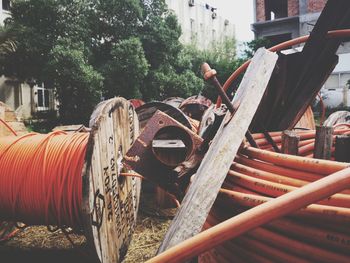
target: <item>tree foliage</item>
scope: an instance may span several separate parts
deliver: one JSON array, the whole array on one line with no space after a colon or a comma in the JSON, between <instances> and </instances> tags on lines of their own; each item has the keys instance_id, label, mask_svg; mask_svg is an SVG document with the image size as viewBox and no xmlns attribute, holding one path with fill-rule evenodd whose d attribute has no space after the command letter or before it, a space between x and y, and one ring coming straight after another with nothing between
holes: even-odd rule
<instances>
[{"instance_id":1,"label":"tree foliage","mask_svg":"<svg viewBox=\"0 0 350 263\"><path fill-rule=\"evenodd\" d=\"M128 99L135 98L141 98L141 92L142 85L147 75L149 66L141 43L138 38L132 37L132 38L123 40L113 45L110 53L111 57L102 69L103 74L105 78L104 89L105 96L110 97L115 96L115 92L118 91L118 95L122 96Z\"/></svg>"},{"instance_id":2,"label":"tree foliage","mask_svg":"<svg viewBox=\"0 0 350 263\"><path fill-rule=\"evenodd\" d=\"M243 59L247 60L253 57L257 49L258 49L261 47L270 48L272 44L271 41L266 38L259 38L245 43L245 48L243 56Z\"/></svg>"},{"instance_id":3,"label":"tree foliage","mask_svg":"<svg viewBox=\"0 0 350 263\"><path fill-rule=\"evenodd\" d=\"M183 57L190 62L190 66L197 76L202 76L201 68L200 66L206 61L211 67L217 71L217 77L221 84L224 84L225 82L235 69L237 69L241 64L243 60L237 59L235 41L229 39L223 42L215 44L212 49L206 50L199 50L195 48L197 47L191 45L186 47L183 52ZM208 98L212 100L216 100L218 94L215 88L209 83L203 83L204 87L202 89L202 94Z\"/></svg>"},{"instance_id":4,"label":"tree foliage","mask_svg":"<svg viewBox=\"0 0 350 263\"><path fill-rule=\"evenodd\" d=\"M74 44L68 39L61 39L53 48L50 53L50 59L45 69L45 74L44 81L52 87L56 89L57 94L57 98L60 103L64 102L64 107L59 107L60 116L62 116L67 123L73 123L77 120L87 123L91 114L91 110L99 101L101 97L101 91L103 79L101 74L94 70L92 66L88 64L88 61L84 51L79 44Z\"/></svg>"},{"instance_id":5,"label":"tree foliage","mask_svg":"<svg viewBox=\"0 0 350 263\"><path fill-rule=\"evenodd\" d=\"M234 42L228 42L214 47L212 51L199 51L192 47L184 48L179 41L181 30L176 17L168 11L164 0L16 0L11 7L12 17L5 22L5 28L17 45L16 50L0 57L1 73L17 78L22 81L45 81L45 86L55 89L59 103L59 110L63 122L70 123L85 121L98 100L115 96L123 96L127 98L141 98L145 100L160 100L170 96L178 96L187 97L199 93L204 89L204 94L212 98L217 97L213 87L205 86L199 69L202 62L206 61L219 71L219 79L223 82L236 67Z\"/></svg>"},{"instance_id":6,"label":"tree foliage","mask_svg":"<svg viewBox=\"0 0 350 263\"><path fill-rule=\"evenodd\" d=\"M17 48L15 41L14 41L12 36L1 26L0 27L0 58L9 54L16 51L16 46Z\"/></svg>"}]
</instances>

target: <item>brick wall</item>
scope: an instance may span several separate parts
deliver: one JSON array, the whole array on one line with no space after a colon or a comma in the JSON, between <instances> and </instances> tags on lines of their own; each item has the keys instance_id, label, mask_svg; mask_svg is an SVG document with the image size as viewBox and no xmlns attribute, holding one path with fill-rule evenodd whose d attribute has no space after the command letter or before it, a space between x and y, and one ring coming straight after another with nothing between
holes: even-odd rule
<instances>
[{"instance_id":1,"label":"brick wall","mask_svg":"<svg viewBox=\"0 0 350 263\"><path fill-rule=\"evenodd\" d=\"M328 0L307 0L308 5L307 3L308 11L310 13L321 12L325 5L327 1ZM265 21L265 0L255 0L256 2L256 18L257 22ZM288 0L288 16L294 16L299 15L299 0Z\"/></svg>"},{"instance_id":2,"label":"brick wall","mask_svg":"<svg viewBox=\"0 0 350 263\"><path fill-rule=\"evenodd\" d=\"M322 11L322 10L324 7L327 1L328 0L308 0L308 12L313 13Z\"/></svg>"},{"instance_id":3,"label":"brick wall","mask_svg":"<svg viewBox=\"0 0 350 263\"><path fill-rule=\"evenodd\" d=\"M265 0L255 0L256 2L256 18L257 22L265 21ZM299 14L299 0L288 0L288 16L295 16Z\"/></svg>"},{"instance_id":4,"label":"brick wall","mask_svg":"<svg viewBox=\"0 0 350 263\"><path fill-rule=\"evenodd\" d=\"M265 21L265 1L263 0L256 0L256 18L257 22Z\"/></svg>"},{"instance_id":5,"label":"brick wall","mask_svg":"<svg viewBox=\"0 0 350 263\"><path fill-rule=\"evenodd\" d=\"M299 15L299 0L288 0L288 17L293 16L295 16Z\"/></svg>"}]
</instances>

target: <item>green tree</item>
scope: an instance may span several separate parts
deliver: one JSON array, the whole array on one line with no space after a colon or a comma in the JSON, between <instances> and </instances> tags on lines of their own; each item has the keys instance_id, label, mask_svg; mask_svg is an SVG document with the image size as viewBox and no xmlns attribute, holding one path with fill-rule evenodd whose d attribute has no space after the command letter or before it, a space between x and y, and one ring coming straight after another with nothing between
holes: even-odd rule
<instances>
[{"instance_id":1,"label":"green tree","mask_svg":"<svg viewBox=\"0 0 350 263\"><path fill-rule=\"evenodd\" d=\"M36 79L43 79L45 69L49 60L50 53L60 38L69 38L74 42L81 42L85 44L89 43L89 29L87 26L88 21L85 15L88 10L84 0L76 0L72 1L64 0L32 0L28 1L21 0L14 1L11 10L12 16L4 21L7 32L14 36L17 44L16 52L12 53L1 61L3 66L1 73L15 77L22 81Z\"/></svg>"},{"instance_id":2,"label":"green tree","mask_svg":"<svg viewBox=\"0 0 350 263\"><path fill-rule=\"evenodd\" d=\"M59 109L60 116L64 123L75 123L76 121L87 123L94 107L101 99L101 94L103 79L102 75L93 69L93 67L89 64L83 49L79 48L80 44L72 44L69 39L61 39L50 53L50 58L45 70L45 83L49 83L56 90L57 98L60 104Z\"/></svg>"},{"instance_id":3,"label":"green tree","mask_svg":"<svg viewBox=\"0 0 350 263\"><path fill-rule=\"evenodd\" d=\"M252 58L254 55L256 50L260 48L261 47L270 48L272 44L267 38L259 38L245 43L245 48L244 50L242 59L246 60Z\"/></svg>"},{"instance_id":4,"label":"green tree","mask_svg":"<svg viewBox=\"0 0 350 263\"><path fill-rule=\"evenodd\" d=\"M8 54L16 51L16 44L12 36L8 33L10 32L6 31L4 27L0 26L0 57L2 57L8 55Z\"/></svg>"},{"instance_id":5,"label":"green tree","mask_svg":"<svg viewBox=\"0 0 350 263\"><path fill-rule=\"evenodd\" d=\"M105 79L104 86L104 96L111 97L118 95L129 99L134 98L141 98L141 92L142 84L148 72L148 68L149 66L144 53L141 42L138 38L132 37L132 38L123 40L113 46L111 52L111 58L102 70Z\"/></svg>"},{"instance_id":6,"label":"green tree","mask_svg":"<svg viewBox=\"0 0 350 263\"><path fill-rule=\"evenodd\" d=\"M137 0L90 0L90 11L88 17L92 43L91 48L93 54L91 63L99 70L101 69L110 58L113 47L120 41L127 39L131 37L136 37L139 26L142 19L142 12L141 1Z\"/></svg>"},{"instance_id":7,"label":"green tree","mask_svg":"<svg viewBox=\"0 0 350 263\"><path fill-rule=\"evenodd\" d=\"M65 122L77 122L85 120L101 95L107 98L120 95L128 98L141 97L145 100L160 99L170 96L189 96L199 93L205 86L198 71L200 63L186 51L179 41L181 30L176 17L167 10L164 0L26 0L16 0L12 8L12 17L5 22L6 31L10 33L17 45L16 50L0 57L0 73L15 77L22 81L44 81L46 87L55 88L60 107L60 114ZM226 53L220 53L220 61L224 61Z\"/></svg>"},{"instance_id":8,"label":"green tree","mask_svg":"<svg viewBox=\"0 0 350 263\"><path fill-rule=\"evenodd\" d=\"M180 96L187 97L198 93L203 87L203 81L192 71L192 67L191 59L183 53L184 46L178 41L181 34L181 29L178 23L176 16L167 11L164 0L142 0L144 13L142 25L139 30L139 34L144 48L146 57L150 65L150 69L143 87L141 91L144 99L148 100L157 99L163 99L170 96Z\"/></svg>"},{"instance_id":9,"label":"green tree","mask_svg":"<svg viewBox=\"0 0 350 263\"><path fill-rule=\"evenodd\" d=\"M192 70L197 76L202 78L201 65L206 61L211 67L217 71L217 77L221 84L224 84L225 82L235 69L236 69L241 65L242 61L238 58L237 60L236 51L235 39L229 39L221 43L217 43L213 45L211 49L205 50L199 50L192 45L186 47L183 52L185 57L189 59ZM205 83L202 92L203 95L212 100L216 100L218 94L215 88L209 83Z\"/></svg>"}]
</instances>

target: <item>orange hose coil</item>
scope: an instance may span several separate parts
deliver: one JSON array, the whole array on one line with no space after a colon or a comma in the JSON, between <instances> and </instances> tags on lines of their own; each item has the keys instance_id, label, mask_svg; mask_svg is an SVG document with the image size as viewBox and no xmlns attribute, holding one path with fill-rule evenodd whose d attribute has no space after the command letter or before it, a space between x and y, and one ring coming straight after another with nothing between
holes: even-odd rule
<instances>
[{"instance_id":1,"label":"orange hose coil","mask_svg":"<svg viewBox=\"0 0 350 263\"><path fill-rule=\"evenodd\" d=\"M0 137L0 220L19 221L34 225L42 224L75 227L80 228L82 224L81 204L82 200L82 173L89 134L85 133L78 133L68 134L61 131L57 131L46 135L32 133L19 137Z\"/></svg>"}]
</instances>

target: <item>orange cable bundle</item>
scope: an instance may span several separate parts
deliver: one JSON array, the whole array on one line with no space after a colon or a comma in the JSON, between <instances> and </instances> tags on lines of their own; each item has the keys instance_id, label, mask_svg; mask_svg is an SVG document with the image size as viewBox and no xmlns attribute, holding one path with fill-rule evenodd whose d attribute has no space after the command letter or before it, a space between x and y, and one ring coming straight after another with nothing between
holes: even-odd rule
<instances>
[{"instance_id":1,"label":"orange cable bundle","mask_svg":"<svg viewBox=\"0 0 350 263\"><path fill-rule=\"evenodd\" d=\"M32 133L19 137L0 137L0 220L17 221L23 222L27 224L38 225L44 224L48 225L67 226L78 228L82 228L82 216L81 212L82 194L82 173L89 134L87 133L78 133L68 134L62 131L58 131L46 135L40 134Z\"/></svg>"},{"instance_id":2,"label":"orange cable bundle","mask_svg":"<svg viewBox=\"0 0 350 263\"><path fill-rule=\"evenodd\" d=\"M17 134L15 130L4 120L0 118L0 123L6 127L13 135L17 136Z\"/></svg>"}]
</instances>

